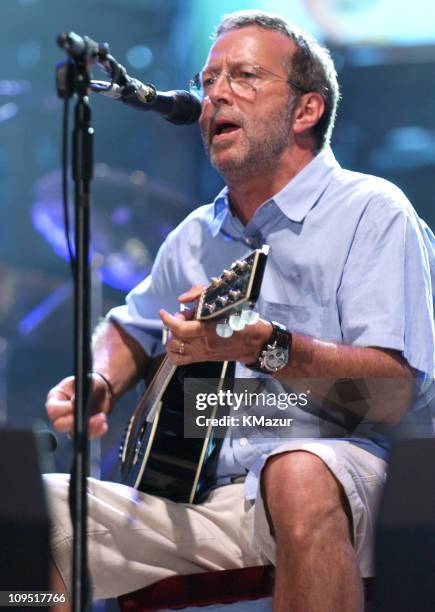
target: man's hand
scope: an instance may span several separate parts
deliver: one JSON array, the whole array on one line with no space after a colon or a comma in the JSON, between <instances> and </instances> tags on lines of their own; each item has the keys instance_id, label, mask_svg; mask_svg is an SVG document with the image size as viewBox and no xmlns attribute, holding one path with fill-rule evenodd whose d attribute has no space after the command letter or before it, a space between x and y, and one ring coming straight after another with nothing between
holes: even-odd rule
<instances>
[{"instance_id":1,"label":"man's hand","mask_svg":"<svg viewBox=\"0 0 435 612\"><path fill-rule=\"evenodd\" d=\"M74 428L74 377L70 376L62 380L48 392L46 406L48 416L52 422L54 429L59 432L72 433ZM92 391L91 414L88 425L90 438L96 438L104 435L108 432L107 414L110 410L111 406L111 399L105 381L97 374L93 374L92 379Z\"/></svg>"},{"instance_id":2,"label":"man's hand","mask_svg":"<svg viewBox=\"0 0 435 612\"><path fill-rule=\"evenodd\" d=\"M170 333L166 346L169 359L175 365L183 365L196 362L213 361L238 361L244 363L252 363L256 361L262 347L268 339L272 331L271 324L261 319L254 325L247 325L242 331L238 331L228 338L221 338L216 333L216 321L207 321L187 320L189 316L178 312L174 317L166 311L161 309L160 316L165 326L169 329ZM181 303L190 302L199 298L203 287L198 285L193 287L178 298Z\"/></svg>"}]
</instances>

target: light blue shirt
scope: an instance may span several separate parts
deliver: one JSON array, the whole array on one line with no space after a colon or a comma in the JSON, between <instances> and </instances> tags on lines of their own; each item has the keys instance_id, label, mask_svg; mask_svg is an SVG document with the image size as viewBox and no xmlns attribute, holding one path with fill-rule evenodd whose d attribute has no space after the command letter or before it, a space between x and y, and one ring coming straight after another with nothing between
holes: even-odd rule
<instances>
[{"instance_id":1,"label":"light blue shirt","mask_svg":"<svg viewBox=\"0 0 435 612\"><path fill-rule=\"evenodd\" d=\"M231 214L226 187L212 203L196 209L168 236L158 253L151 274L127 296L126 305L112 310L107 314L118 321L142 346L149 356L162 353L161 322L157 312L162 307L171 312L178 310L177 296L195 284L205 284L233 262L266 243L271 246L257 309L262 318L279 322L290 330L328 341L357 346L374 346L400 351L417 374L431 382L435 369L435 342L433 308L433 287L435 282L434 237L401 191L391 183L382 179L342 169L328 148L319 154L276 195L261 205L246 227ZM254 469L283 440L247 441L229 437L224 442L220 455L218 470L220 479ZM339 425L326 426L320 414L310 414L296 407L292 437L343 437ZM368 433L366 438L350 440L379 455L384 454L378 441ZM235 376L251 377L254 373L238 363Z\"/></svg>"}]
</instances>

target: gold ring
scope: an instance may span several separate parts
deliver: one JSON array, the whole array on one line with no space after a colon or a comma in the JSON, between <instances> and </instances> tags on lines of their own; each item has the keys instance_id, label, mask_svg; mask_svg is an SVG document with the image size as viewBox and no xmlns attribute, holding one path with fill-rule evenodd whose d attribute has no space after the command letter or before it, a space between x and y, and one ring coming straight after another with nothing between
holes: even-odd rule
<instances>
[{"instance_id":1,"label":"gold ring","mask_svg":"<svg viewBox=\"0 0 435 612\"><path fill-rule=\"evenodd\" d=\"M184 353L185 347L185 343L182 341L180 344L179 348L178 349L178 353L181 355L185 354Z\"/></svg>"}]
</instances>

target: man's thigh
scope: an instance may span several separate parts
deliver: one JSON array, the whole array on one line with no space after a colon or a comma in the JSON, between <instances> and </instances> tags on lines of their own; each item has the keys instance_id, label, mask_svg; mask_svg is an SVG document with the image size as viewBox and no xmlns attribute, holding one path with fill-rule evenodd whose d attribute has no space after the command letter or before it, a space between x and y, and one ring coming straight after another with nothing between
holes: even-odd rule
<instances>
[{"instance_id":1,"label":"man's thigh","mask_svg":"<svg viewBox=\"0 0 435 612\"><path fill-rule=\"evenodd\" d=\"M245 502L243 484L236 484L216 489L205 503L199 505L179 504L157 497L144 494L123 485L88 479L88 540L89 562L93 585L93 596L97 598L114 597L140 588L174 574L186 574L209 570L226 569L261 564L264 559L252 542L252 529L253 513L248 511L249 505ZM54 561L67 585L71 582L70 563L72 534L68 506L68 475L52 474L45 477L53 524L52 537L52 553Z\"/></svg>"},{"instance_id":2,"label":"man's thigh","mask_svg":"<svg viewBox=\"0 0 435 612\"><path fill-rule=\"evenodd\" d=\"M320 459L333 475L339 484L345 497L345 509L350 511L351 517L352 539L360 567L361 575L365 577L373 575L373 554L374 518L381 489L385 479L387 463L381 459L357 446L344 441L336 440L297 440L284 444L275 450L273 455L285 452L302 451L311 453ZM259 488L255 504L255 518L254 525L255 541L268 559L273 563L275 562L275 541L270 531L269 520L261 492Z\"/></svg>"}]
</instances>

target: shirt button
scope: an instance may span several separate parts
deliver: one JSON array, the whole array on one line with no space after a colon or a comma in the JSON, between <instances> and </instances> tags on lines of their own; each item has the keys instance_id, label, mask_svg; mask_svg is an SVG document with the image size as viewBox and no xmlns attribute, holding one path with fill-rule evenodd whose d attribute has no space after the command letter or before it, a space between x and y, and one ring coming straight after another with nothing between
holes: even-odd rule
<instances>
[{"instance_id":1,"label":"shirt button","mask_svg":"<svg viewBox=\"0 0 435 612\"><path fill-rule=\"evenodd\" d=\"M248 245L252 245L254 241L255 240L251 237L247 237L249 238L246 238L246 242Z\"/></svg>"},{"instance_id":2,"label":"shirt button","mask_svg":"<svg viewBox=\"0 0 435 612\"><path fill-rule=\"evenodd\" d=\"M242 437L241 439L240 437L239 444L242 446L246 446L248 443L248 439L246 437Z\"/></svg>"}]
</instances>

